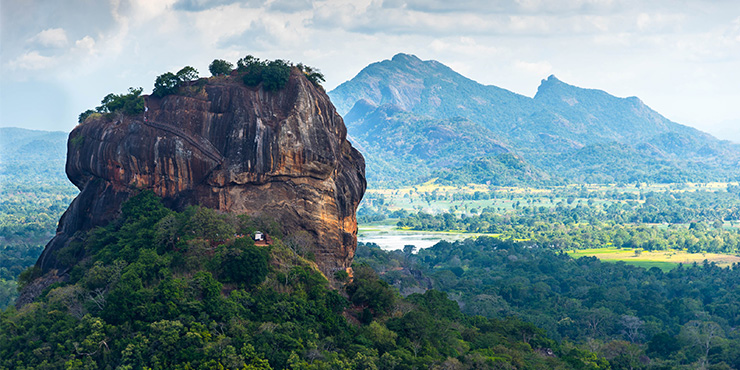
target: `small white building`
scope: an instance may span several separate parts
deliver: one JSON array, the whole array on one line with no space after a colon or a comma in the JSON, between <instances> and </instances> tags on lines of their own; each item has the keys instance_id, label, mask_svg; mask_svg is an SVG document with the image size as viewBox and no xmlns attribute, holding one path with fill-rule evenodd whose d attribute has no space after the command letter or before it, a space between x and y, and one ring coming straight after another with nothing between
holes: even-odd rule
<instances>
[{"instance_id":1,"label":"small white building","mask_svg":"<svg viewBox=\"0 0 740 370\"><path fill-rule=\"evenodd\" d=\"M254 235L254 240L257 241L263 241L265 240L265 236L264 235L261 231L256 231Z\"/></svg>"}]
</instances>

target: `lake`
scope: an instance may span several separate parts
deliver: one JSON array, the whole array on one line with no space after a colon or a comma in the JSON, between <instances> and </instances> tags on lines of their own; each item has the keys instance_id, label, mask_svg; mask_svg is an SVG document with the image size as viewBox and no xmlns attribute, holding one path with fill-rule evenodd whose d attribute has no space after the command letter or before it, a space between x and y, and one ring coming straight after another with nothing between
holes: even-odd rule
<instances>
[{"instance_id":1,"label":"lake","mask_svg":"<svg viewBox=\"0 0 740 370\"><path fill-rule=\"evenodd\" d=\"M389 225L359 225L358 241L365 243L374 243L384 250L401 250L406 245L413 245L417 247L417 250L430 247L442 240L450 241L451 242L479 236L485 234L468 234L441 232L431 232L425 231L403 230L399 229L395 226Z\"/></svg>"}]
</instances>

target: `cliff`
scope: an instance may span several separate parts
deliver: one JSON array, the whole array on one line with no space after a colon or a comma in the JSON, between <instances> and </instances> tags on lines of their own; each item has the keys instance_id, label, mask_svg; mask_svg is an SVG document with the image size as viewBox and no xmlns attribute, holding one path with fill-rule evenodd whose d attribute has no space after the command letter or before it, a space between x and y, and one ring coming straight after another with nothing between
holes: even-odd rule
<instances>
[{"instance_id":1,"label":"cliff","mask_svg":"<svg viewBox=\"0 0 740 370\"><path fill-rule=\"evenodd\" d=\"M112 221L120 212L120 204L141 189L152 189L170 208L179 209L196 204L226 212L273 217L279 221L287 232L308 232L316 242L314 252L318 266L327 275L350 266L356 246L357 234L356 210L366 188L364 158L346 139L346 127L323 89L310 83L298 69L293 68L287 87L275 92L245 86L236 76L203 79L180 89L180 93L162 98L146 97L147 112L136 116L117 115L112 120L102 117L89 119L70 132L66 167L67 177L82 191L62 217L56 235L47 245L37 264L43 273L54 271L61 276L74 263L67 258L59 258L59 251L86 231ZM75 255L73 261L85 256Z\"/></svg>"}]
</instances>

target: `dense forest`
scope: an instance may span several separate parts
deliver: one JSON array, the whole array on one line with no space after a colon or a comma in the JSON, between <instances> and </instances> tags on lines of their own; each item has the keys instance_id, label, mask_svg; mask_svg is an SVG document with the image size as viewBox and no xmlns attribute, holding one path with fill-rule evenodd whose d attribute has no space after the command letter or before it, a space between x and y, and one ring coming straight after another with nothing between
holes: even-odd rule
<instances>
[{"instance_id":1,"label":"dense forest","mask_svg":"<svg viewBox=\"0 0 740 370\"><path fill-rule=\"evenodd\" d=\"M721 268L709 263L681 266L666 273L657 268L646 269L621 263L606 263L592 257L583 257L576 260L556 250L538 247L531 242L514 242L482 237L454 243L443 242L414 254L412 245L401 251L384 252L375 246L360 245L355 261L373 267L383 279L407 294L423 291L431 288L443 291L458 303L464 313L495 318L516 317L545 329L548 336L562 343L571 343L608 359L612 369L685 369L706 368L721 369L740 368L740 336L737 330L740 316L740 266Z\"/></svg>"},{"instance_id":2,"label":"dense forest","mask_svg":"<svg viewBox=\"0 0 740 370\"><path fill-rule=\"evenodd\" d=\"M78 191L67 179L64 170L67 134L62 132L35 131L12 128L0 128L0 309L3 309L13 301L17 295L16 279L23 270L35 263L44 246L54 234L59 219Z\"/></svg>"},{"instance_id":3,"label":"dense forest","mask_svg":"<svg viewBox=\"0 0 740 370\"><path fill-rule=\"evenodd\" d=\"M403 298L368 266L356 265L352 279L340 272L335 278L341 289L331 289L329 281L317 271L309 253L296 241L284 236L275 221L219 213L194 206L182 212L169 211L152 192L142 192L125 203L119 220L90 232L82 242L71 244L58 258L73 258L81 252L90 257L79 261L64 279L46 288L37 300L17 310L12 307L0 314L0 368L24 369L45 368L87 369L107 368L198 369L399 369L432 368L438 369L495 368L607 369L610 362L583 347L550 339L542 329L514 317L492 318L462 314L457 303L435 289ZM271 234L274 241L269 247L259 247L247 236L258 229ZM21 274L21 284L31 284L39 272L33 268Z\"/></svg>"}]
</instances>

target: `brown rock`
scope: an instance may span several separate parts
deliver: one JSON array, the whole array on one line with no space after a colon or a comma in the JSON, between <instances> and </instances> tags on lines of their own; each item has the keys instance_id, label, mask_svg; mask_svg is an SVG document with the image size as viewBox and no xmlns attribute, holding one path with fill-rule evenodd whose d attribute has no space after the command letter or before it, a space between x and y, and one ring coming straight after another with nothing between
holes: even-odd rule
<instances>
[{"instance_id":1,"label":"brown rock","mask_svg":"<svg viewBox=\"0 0 740 370\"><path fill-rule=\"evenodd\" d=\"M238 77L220 77L203 80L181 89L182 95L172 95L159 99L146 96L148 112L137 116L118 116L112 120L100 119L89 120L75 128L70 135L66 168L68 177L82 191L61 218L57 234L46 247L37 264L44 273L55 269L61 271L72 267L58 259L55 253L75 238L75 234L109 222L119 214L121 203L140 189L151 189L173 209L181 209L188 205L196 204L228 212L276 217L287 230L308 232L317 242L316 258L319 268L329 277L335 270L348 268L353 258L357 239L356 210L366 188L364 158L346 139L345 125L324 91L307 80L299 70L293 68L289 82L284 89L274 92L244 86Z\"/></svg>"}]
</instances>

